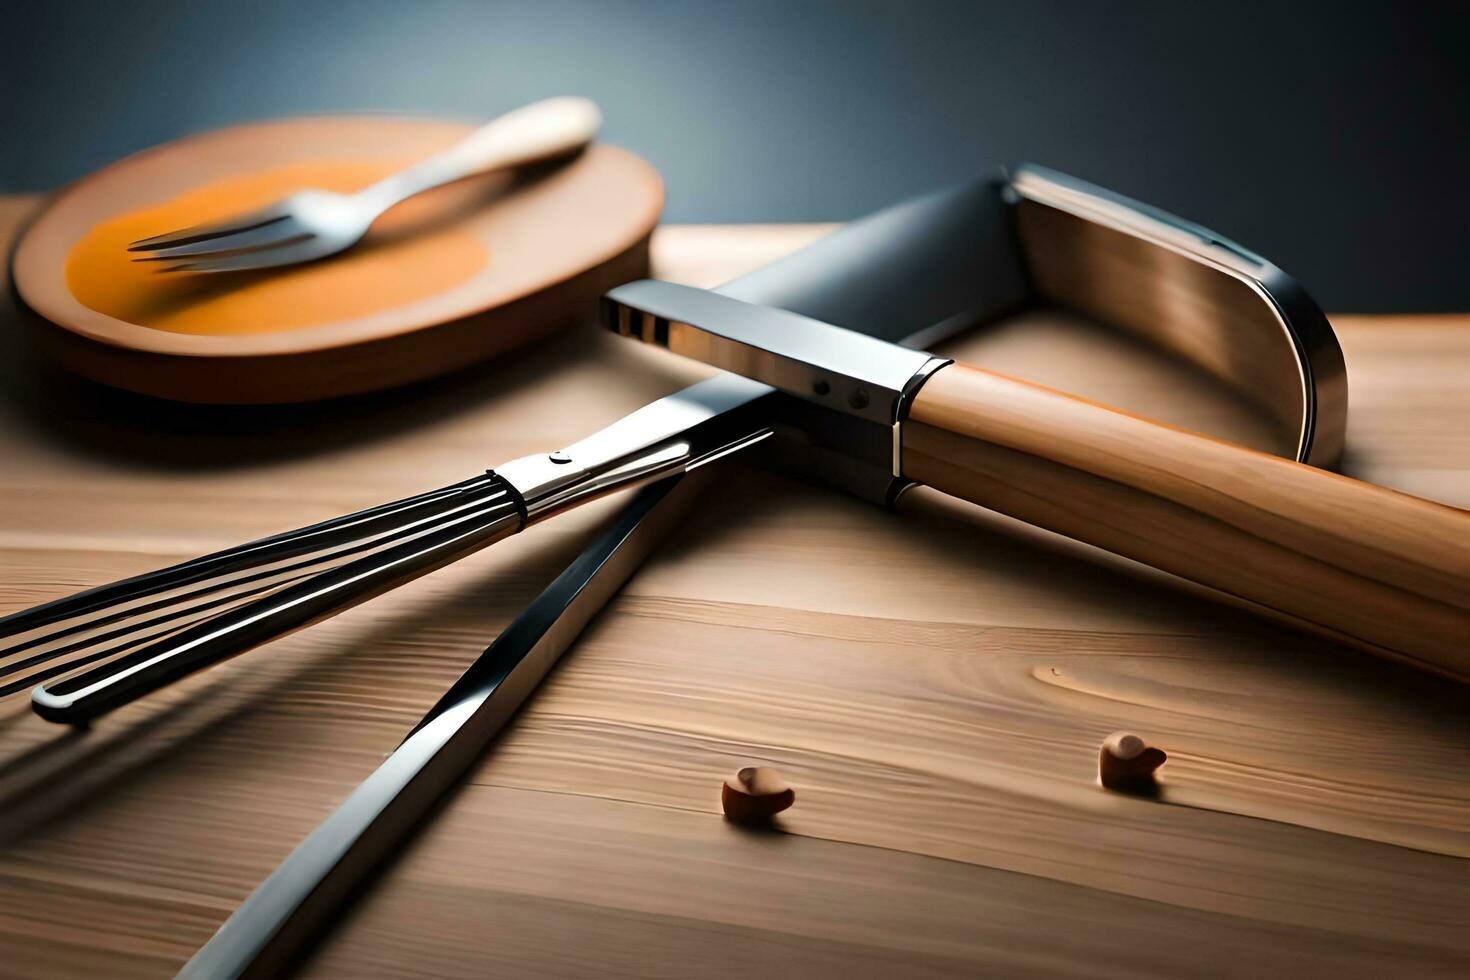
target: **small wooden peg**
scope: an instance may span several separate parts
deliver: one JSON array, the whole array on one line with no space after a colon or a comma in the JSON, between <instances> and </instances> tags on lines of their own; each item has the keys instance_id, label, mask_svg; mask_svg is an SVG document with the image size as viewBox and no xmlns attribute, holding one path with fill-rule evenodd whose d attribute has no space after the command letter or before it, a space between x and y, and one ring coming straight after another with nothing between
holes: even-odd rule
<instances>
[{"instance_id":1,"label":"small wooden peg","mask_svg":"<svg viewBox=\"0 0 1470 980\"><path fill-rule=\"evenodd\" d=\"M1160 749L1148 746L1140 736L1125 732L1115 732L1107 737L1102 744L1099 755L1099 777L1103 786L1110 789L1135 792L1153 788L1155 784L1154 773L1167 759L1167 754Z\"/></svg>"},{"instance_id":2,"label":"small wooden peg","mask_svg":"<svg viewBox=\"0 0 1470 980\"><path fill-rule=\"evenodd\" d=\"M763 767L744 767L723 782L721 795L724 813L731 821L744 824L757 824L766 822L773 816L793 805L795 797L794 791L775 770Z\"/></svg>"}]
</instances>

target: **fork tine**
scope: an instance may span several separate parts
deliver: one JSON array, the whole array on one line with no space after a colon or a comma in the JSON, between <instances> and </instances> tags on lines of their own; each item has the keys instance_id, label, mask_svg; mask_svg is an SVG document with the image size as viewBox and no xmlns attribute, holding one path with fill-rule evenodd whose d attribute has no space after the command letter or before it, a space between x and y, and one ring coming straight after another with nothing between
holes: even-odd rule
<instances>
[{"instance_id":1,"label":"fork tine","mask_svg":"<svg viewBox=\"0 0 1470 980\"><path fill-rule=\"evenodd\" d=\"M161 262L196 256L213 256L267 248L300 240L304 232L298 223L286 216L279 219L249 227L243 230L207 238L187 240L177 245L161 245L147 249L129 249L143 254L132 259L133 262Z\"/></svg>"},{"instance_id":2,"label":"fork tine","mask_svg":"<svg viewBox=\"0 0 1470 980\"><path fill-rule=\"evenodd\" d=\"M165 272L179 271L188 267L190 260L210 260L249 257L308 242L316 237L313 233L290 226L281 225L251 233L251 238L242 241L242 236L229 236L142 257L131 259L135 263L182 263L159 270ZM261 261L239 266L243 268L279 264L274 261ZM276 233L278 228L285 229L285 234Z\"/></svg>"},{"instance_id":3,"label":"fork tine","mask_svg":"<svg viewBox=\"0 0 1470 980\"><path fill-rule=\"evenodd\" d=\"M129 252L150 251L204 241L268 226L286 220L291 213L278 204L249 214L237 216L224 221L178 229L159 235L134 241L127 247Z\"/></svg>"},{"instance_id":4,"label":"fork tine","mask_svg":"<svg viewBox=\"0 0 1470 980\"><path fill-rule=\"evenodd\" d=\"M231 253L216 257L211 254L201 255L194 261L189 261L159 270L166 273L184 272L193 273L208 273L250 270L297 263L317 256L320 251L308 247L316 236L309 234L302 235L268 246Z\"/></svg>"}]
</instances>

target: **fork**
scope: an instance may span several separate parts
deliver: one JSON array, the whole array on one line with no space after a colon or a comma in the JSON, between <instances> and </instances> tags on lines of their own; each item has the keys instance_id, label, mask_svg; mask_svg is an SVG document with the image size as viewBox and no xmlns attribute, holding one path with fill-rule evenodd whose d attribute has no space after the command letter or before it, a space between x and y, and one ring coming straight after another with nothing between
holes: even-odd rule
<instances>
[{"instance_id":1,"label":"fork","mask_svg":"<svg viewBox=\"0 0 1470 980\"><path fill-rule=\"evenodd\" d=\"M516 109L484 125L451 147L350 195L318 189L304 189L262 209L211 224L185 228L132 242L127 251L146 254L133 261L174 263L161 271L206 273L253 270L312 261L340 252L355 244L382 213L408 197L474 175L525 166L567 156L585 147L595 136L602 118L596 103L584 98L567 96L547 99Z\"/></svg>"}]
</instances>

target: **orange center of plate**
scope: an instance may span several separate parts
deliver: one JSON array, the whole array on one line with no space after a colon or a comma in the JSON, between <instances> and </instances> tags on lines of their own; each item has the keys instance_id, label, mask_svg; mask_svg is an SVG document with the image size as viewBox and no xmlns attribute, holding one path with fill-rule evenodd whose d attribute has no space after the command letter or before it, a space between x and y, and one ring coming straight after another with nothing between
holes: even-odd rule
<instances>
[{"instance_id":1,"label":"orange center of plate","mask_svg":"<svg viewBox=\"0 0 1470 980\"><path fill-rule=\"evenodd\" d=\"M261 173L226 178L186 192L166 202L104 221L79 240L68 255L65 280L76 299L92 310L139 326L185 334L241 335L293 330L372 315L430 298L458 286L481 271L489 258L485 247L444 204L455 196L439 191L408 200L381 217L358 245L336 256L309 263L248 272L197 274L159 271L174 263L132 261L140 255L125 250L132 241L249 212L307 187L351 193L415 161L404 159L296 164Z\"/></svg>"}]
</instances>

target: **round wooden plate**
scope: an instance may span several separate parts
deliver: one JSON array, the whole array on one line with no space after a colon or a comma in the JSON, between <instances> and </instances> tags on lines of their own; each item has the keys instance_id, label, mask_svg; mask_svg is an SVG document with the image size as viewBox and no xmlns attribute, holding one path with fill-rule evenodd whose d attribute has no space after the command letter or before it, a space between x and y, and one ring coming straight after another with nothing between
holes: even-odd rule
<instances>
[{"instance_id":1,"label":"round wooden plate","mask_svg":"<svg viewBox=\"0 0 1470 980\"><path fill-rule=\"evenodd\" d=\"M254 272L205 275L159 271L162 263L134 263L125 245L138 238L247 211L307 185L350 191L443 148L472 130L469 124L420 118L344 116L295 119L240 126L181 140L124 159L59 192L21 238L13 256L13 282L47 351L80 374L121 388L191 402L250 403L304 401L385 388L433 376L515 348L577 318L609 287L647 274L648 241L664 200L661 181L652 166L627 151L599 143L567 163L515 174L480 176L412 198L385 214L357 247L319 262Z\"/></svg>"}]
</instances>

